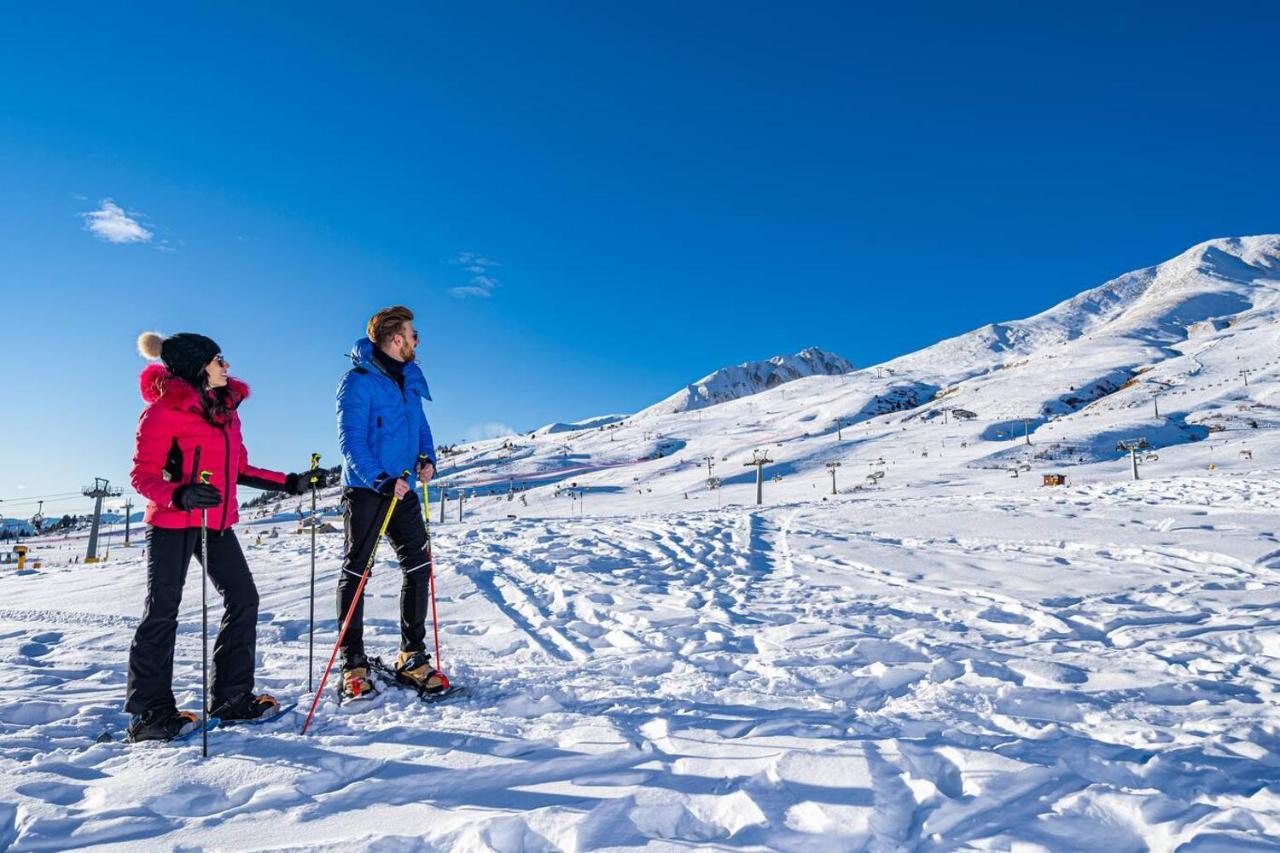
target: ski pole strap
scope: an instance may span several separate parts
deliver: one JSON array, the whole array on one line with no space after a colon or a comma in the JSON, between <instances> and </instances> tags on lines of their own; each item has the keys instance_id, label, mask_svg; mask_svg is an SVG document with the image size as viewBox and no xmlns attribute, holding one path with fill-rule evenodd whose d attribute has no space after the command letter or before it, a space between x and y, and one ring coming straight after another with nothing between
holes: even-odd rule
<instances>
[{"instance_id":1,"label":"ski pole strap","mask_svg":"<svg viewBox=\"0 0 1280 853\"><path fill-rule=\"evenodd\" d=\"M393 494L390 505L381 525L378 535L378 539L375 540L374 551L370 556L368 566L372 567L375 554L378 542L386 532L396 507L401 499ZM412 472L405 470L402 473L402 478L408 479L412 477Z\"/></svg>"}]
</instances>

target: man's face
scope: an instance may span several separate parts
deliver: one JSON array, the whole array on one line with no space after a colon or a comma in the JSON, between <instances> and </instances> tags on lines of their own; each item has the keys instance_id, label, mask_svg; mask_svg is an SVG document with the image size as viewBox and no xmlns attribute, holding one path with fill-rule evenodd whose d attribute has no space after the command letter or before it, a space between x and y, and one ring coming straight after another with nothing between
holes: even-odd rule
<instances>
[{"instance_id":1,"label":"man's face","mask_svg":"<svg viewBox=\"0 0 1280 853\"><path fill-rule=\"evenodd\" d=\"M415 328L412 321L406 321L402 326L399 334L393 339L393 343L398 347L398 354L403 362L412 362L416 356L416 348L419 338L418 333Z\"/></svg>"}]
</instances>

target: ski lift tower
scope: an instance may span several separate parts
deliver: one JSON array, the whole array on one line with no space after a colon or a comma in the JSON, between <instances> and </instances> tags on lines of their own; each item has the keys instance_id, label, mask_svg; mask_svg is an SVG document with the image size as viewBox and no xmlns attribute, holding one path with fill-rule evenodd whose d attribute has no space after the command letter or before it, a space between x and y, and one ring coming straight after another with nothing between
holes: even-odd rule
<instances>
[{"instance_id":1,"label":"ski lift tower","mask_svg":"<svg viewBox=\"0 0 1280 853\"><path fill-rule=\"evenodd\" d=\"M840 467L841 463L838 461L831 461L826 463L826 466L830 471L832 479L832 495L837 495L836 476L836 468Z\"/></svg>"},{"instance_id":2,"label":"ski lift tower","mask_svg":"<svg viewBox=\"0 0 1280 853\"><path fill-rule=\"evenodd\" d=\"M1035 418L1024 416L1018 419L1021 420L1024 430L1024 445L1030 446L1031 444L1029 436L1029 423Z\"/></svg>"},{"instance_id":3,"label":"ski lift tower","mask_svg":"<svg viewBox=\"0 0 1280 853\"><path fill-rule=\"evenodd\" d=\"M106 497L116 497L122 495L122 490L117 487L111 487L108 480L103 478L95 478L94 486L83 488L82 494L95 500L94 512L85 562L90 563L96 563L98 559L96 554L103 501Z\"/></svg>"},{"instance_id":4,"label":"ski lift tower","mask_svg":"<svg viewBox=\"0 0 1280 853\"><path fill-rule=\"evenodd\" d=\"M753 461L744 464L744 468L753 466L757 467L757 505L762 505L763 466L774 461L768 458L766 450L755 450Z\"/></svg>"},{"instance_id":5,"label":"ski lift tower","mask_svg":"<svg viewBox=\"0 0 1280 853\"><path fill-rule=\"evenodd\" d=\"M1148 441L1144 438L1119 440L1116 446L1117 451L1130 453L1132 469L1132 476L1135 481L1139 479L1138 461L1138 451L1146 448L1150 446Z\"/></svg>"}]
</instances>

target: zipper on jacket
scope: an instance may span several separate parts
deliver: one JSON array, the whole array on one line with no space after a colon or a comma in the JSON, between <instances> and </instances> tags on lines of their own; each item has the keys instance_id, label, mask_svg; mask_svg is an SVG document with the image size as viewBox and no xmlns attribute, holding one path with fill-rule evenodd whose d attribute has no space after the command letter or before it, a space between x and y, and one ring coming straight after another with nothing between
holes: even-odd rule
<instances>
[{"instance_id":1,"label":"zipper on jacket","mask_svg":"<svg viewBox=\"0 0 1280 853\"><path fill-rule=\"evenodd\" d=\"M376 358L372 358L368 361L380 374L400 390L402 397L402 402L408 403L408 394L407 381L403 384L397 383L393 377L378 362ZM416 446L415 442L417 437L410 432L412 419L406 417L406 423L405 427L408 439L411 446ZM381 416L377 416L377 425L380 429L383 425Z\"/></svg>"},{"instance_id":2,"label":"zipper on jacket","mask_svg":"<svg viewBox=\"0 0 1280 853\"><path fill-rule=\"evenodd\" d=\"M221 529L226 531L227 525L227 514L230 496L230 452L229 437L225 427L220 427L224 442L224 487L222 520Z\"/></svg>"},{"instance_id":3,"label":"zipper on jacket","mask_svg":"<svg viewBox=\"0 0 1280 853\"><path fill-rule=\"evenodd\" d=\"M396 381L381 364L380 365L375 357L371 357L369 361L381 374L395 385L401 392L403 401L407 402L407 383L396 382Z\"/></svg>"}]
</instances>

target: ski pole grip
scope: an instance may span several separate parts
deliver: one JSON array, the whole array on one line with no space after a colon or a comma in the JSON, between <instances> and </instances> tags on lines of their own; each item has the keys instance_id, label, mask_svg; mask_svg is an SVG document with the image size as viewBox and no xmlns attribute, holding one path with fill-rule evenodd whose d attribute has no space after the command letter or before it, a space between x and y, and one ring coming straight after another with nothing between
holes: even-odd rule
<instances>
[{"instance_id":1,"label":"ski pole grip","mask_svg":"<svg viewBox=\"0 0 1280 853\"><path fill-rule=\"evenodd\" d=\"M312 474L309 481L313 486L317 481L317 477L313 474L319 467L319 461L322 455L318 453L311 453L311 460L310 470Z\"/></svg>"}]
</instances>

